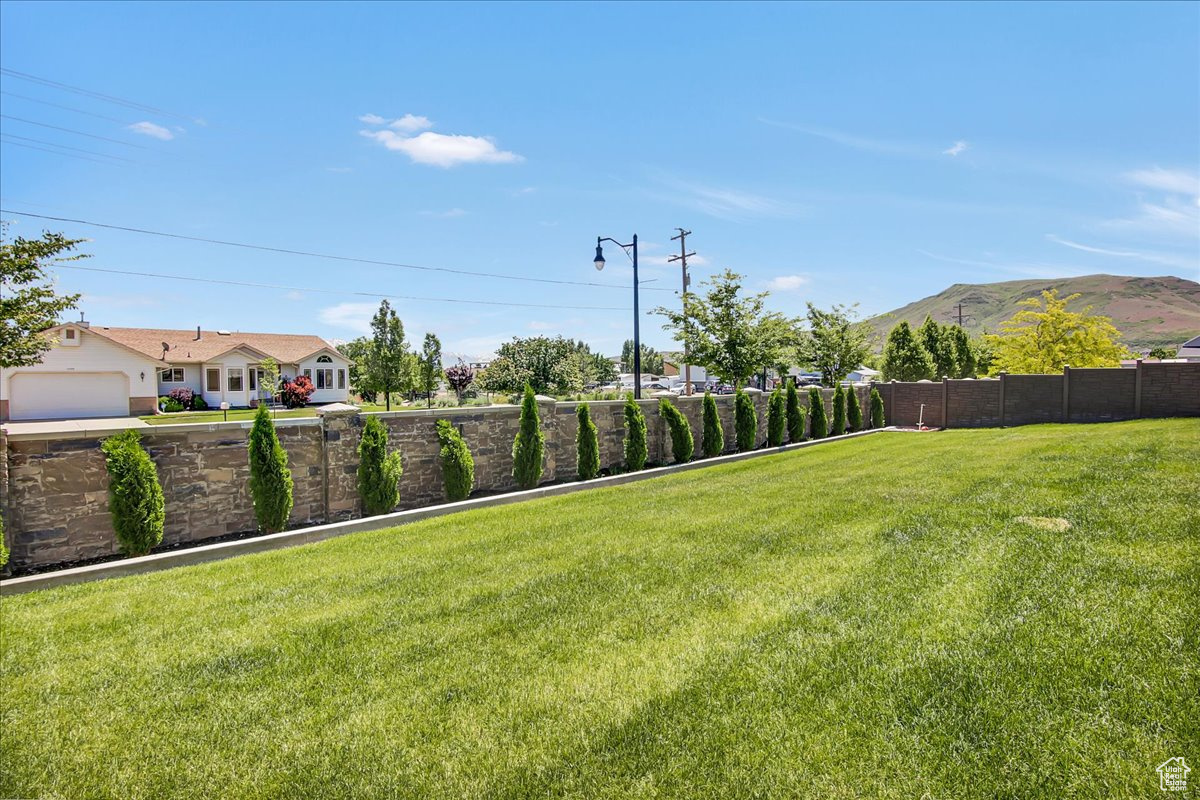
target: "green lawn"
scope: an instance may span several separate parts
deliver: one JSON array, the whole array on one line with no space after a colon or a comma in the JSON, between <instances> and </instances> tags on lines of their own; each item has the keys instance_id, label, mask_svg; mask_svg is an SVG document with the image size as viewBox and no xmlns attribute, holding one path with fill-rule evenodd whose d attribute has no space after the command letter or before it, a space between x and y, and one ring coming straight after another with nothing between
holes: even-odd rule
<instances>
[{"instance_id":1,"label":"green lawn","mask_svg":"<svg viewBox=\"0 0 1200 800\"><path fill-rule=\"evenodd\" d=\"M301 548L2 599L0 797L509 798L1157 797L1156 765L1179 754L1200 770L1200 492L1200 427L1195 419L874 436L619 487L456 515Z\"/></svg>"},{"instance_id":2,"label":"green lawn","mask_svg":"<svg viewBox=\"0 0 1200 800\"><path fill-rule=\"evenodd\" d=\"M233 409L226 412L219 410L177 412L166 414L140 416L140 420L153 425L197 423L252 420L257 409ZM274 412L274 417L278 419L316 416L316 405L293 409L282 409ZM385 411L384 405L364 404L359 407L365 412Z\"/></svg>"}]
</instances>

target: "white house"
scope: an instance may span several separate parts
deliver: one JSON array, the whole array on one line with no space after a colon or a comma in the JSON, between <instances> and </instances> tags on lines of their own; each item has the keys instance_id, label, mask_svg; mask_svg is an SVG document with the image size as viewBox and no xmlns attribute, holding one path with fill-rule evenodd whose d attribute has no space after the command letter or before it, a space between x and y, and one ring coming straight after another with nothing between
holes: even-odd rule
<instances>
[{"instance_id":1,"label":"white house","mask_svg":"<svg viewBox=\"0 0 1200 800\"><path fill-rule=\"evenodd\" d=\"M1176 359L1184 359L1188 361L1200 361L1200 336L1197 336L1184 343L1179 349L1176 354Z\"/></svg>"},{"instance_id":2,"label":"white house","mask_svg":"<svg viewBox=\"0 0 1200 800\"><path fill-rule=\"evenodd\" d=\"M346 402L348 395L348 360L326 341L317 336L216 331L97 327L83 321L54 326L45 332L55 342L40 364L0 371L0 420L56 419L154 414L157 398L183 386L202 396L211 408L227 401L231 407L245 407L270 394L269 387L261 386L263 359L275 359L284 377L309 376L315 387L310 403Z\"/></svg>"}]
</instances>

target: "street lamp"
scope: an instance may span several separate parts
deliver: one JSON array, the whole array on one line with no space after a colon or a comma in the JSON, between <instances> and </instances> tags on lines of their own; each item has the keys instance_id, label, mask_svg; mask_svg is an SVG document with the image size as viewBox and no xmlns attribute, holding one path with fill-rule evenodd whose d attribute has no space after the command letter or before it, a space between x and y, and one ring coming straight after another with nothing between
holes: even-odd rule
<instances>
[{"instance_id":1,"label":"street lamp","mask_svg":"<svg viewBox=\"0 0 1200 800\"><path fill-rule=\"evenodd\" d=\"M634 303L633 309L634 313L634 391L635 399L641 399L641 365L638 288L639 284L638 273L638 236L633 234L632 244L623 244L614 239L606 237L597 237L596 252L594 262L595 268L599 271L604 269L605 261L602 249L602 242L606 241L611 242L622 248L632 248Z\"/></svg>"}]
</instances>

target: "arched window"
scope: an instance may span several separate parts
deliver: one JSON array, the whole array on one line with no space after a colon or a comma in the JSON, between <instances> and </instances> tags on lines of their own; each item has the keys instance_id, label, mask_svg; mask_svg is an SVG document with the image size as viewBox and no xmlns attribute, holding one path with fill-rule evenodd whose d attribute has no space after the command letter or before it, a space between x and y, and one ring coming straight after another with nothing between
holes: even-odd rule
<instances>
[{"instance_id":1,"label":"arched window","mask_svg":"<svg viewBox=\"0 0 1200 800\"><path fill-rule=\"evenodd\" d=\"M320 355L316 360L317 363L332 363L332 358L327 355Z\"/></svg>"}]
</instances>

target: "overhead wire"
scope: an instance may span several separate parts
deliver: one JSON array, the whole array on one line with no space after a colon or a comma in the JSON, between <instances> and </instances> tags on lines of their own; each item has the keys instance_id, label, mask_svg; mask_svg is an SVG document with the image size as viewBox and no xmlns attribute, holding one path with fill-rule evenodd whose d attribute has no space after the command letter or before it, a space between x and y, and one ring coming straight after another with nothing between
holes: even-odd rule
<instances>
[{"instance_id":1,"label":"overhead wire","mask_svg":"<svg viewBox=\"0 0 1200 800\"><path fill-rule=\"evenodd\" d=\"M22 80L100 100L138 110L193 122L199 122L195 118L150 105L90 90L4 67L0 67L0 74Z\"/></svg>"}]
</instances>

